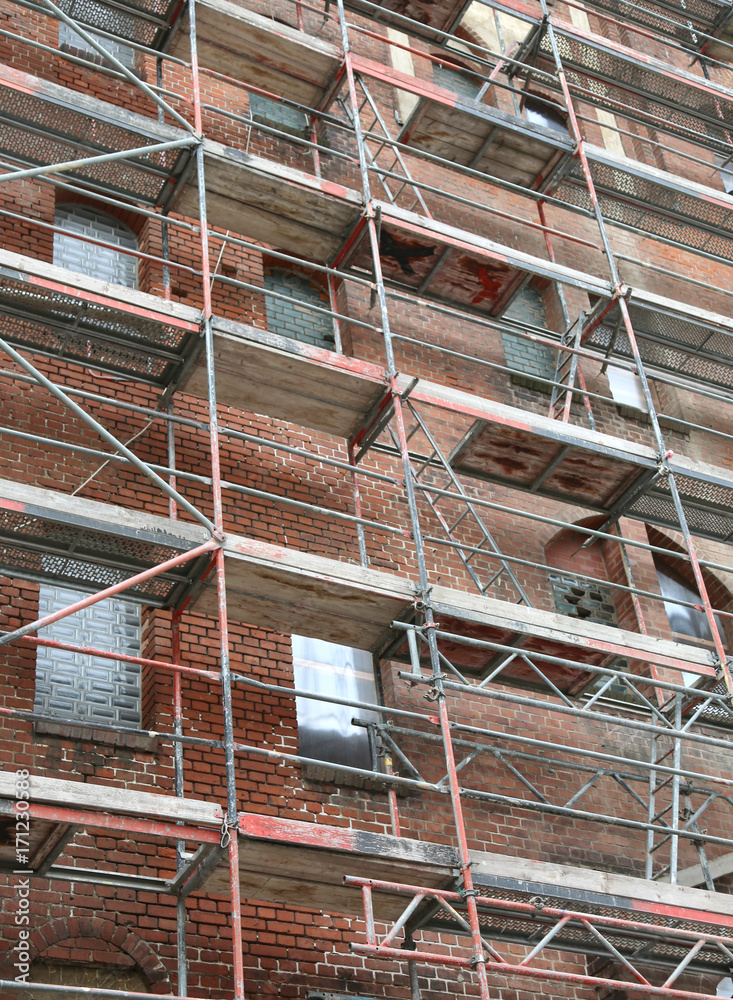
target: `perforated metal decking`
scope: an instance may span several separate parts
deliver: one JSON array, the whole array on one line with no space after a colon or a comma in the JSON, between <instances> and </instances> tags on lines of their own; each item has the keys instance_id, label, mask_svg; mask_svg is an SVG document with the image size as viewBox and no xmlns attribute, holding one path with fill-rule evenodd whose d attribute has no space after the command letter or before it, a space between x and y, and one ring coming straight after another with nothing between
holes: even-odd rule
<instances>
[{"instance_id":1,"label":"perforated metal decking","mask_svg":"<svg viewBox=\"0 0 733 1000\"><path fill-rule=\"evenodd\" d=\"M88 96L7 67L0 67L0 156L9 158L13 163L28 167L45 166L185 139L185 132ZM100 163L85 164L67 171L67 176L84 184L91 189L130 197L146 205L162 205L166 203L189 159L189 148L177 148Z\"/></svg>"},{"instance_id":2,"label":"perforated metal decking","mask_svg":"<svg viewBox=\"0 0 733 1000\"><path fill-rule=\"evenodd\" d=\"M690 72L681 70L635 51L563 24L555 24L555 37L571 92L579 100L652 126L660 130L727 154L732 150L730 122L733 118L733 91ZM549 34L536 24L530 31L518 54L520 60L531 62L534 57L537 66L551 74L556 69ZM542 34L537 46L537 31ZM559 89L555 83L547 85ZM506 10L514 12L508 4Z\"/></svg>"},{"instance_id":3,"label":"perforated metal decking","mask_svg":"<svg viewBox=\"0 0 733 1000\"><path fill-rule=\"evenodd\" d=\"M118 35L122 38L153 48L162 48L179 13L185 5L185 0L119 0L113 3L106 3L102 0L59 0L58 5L65 13L92 29L100 29Z\"/></svg>"},{"instance_id":4,"label":"perforated metal decking","mask_svg":"<svg viewBox=\"0 0 733 1000\"><path fill-rule=\"evenodd\" d=\"M104 520L100 520L99 511L102 505L36 488L3 481L0 485L0 572L23 579L69 586L78 590L99 591L194 548L206 540L206 533L202 528L149 515L141 515L111 506L104 508ZM204 556L177 569L154 577L127 591L128 596L156 607L176 605L209 560Z\"/></svg>"},{"instance_id":5,"label":"perforated metal decking","mask_svg":"<svg viewBox=\"0 0 733 1000\"><path fill-rule=\"evenodd\" d=\"M671 38L685 46L696 50L704 48L707 40L703 35L715 35L722 30L730 19L733 8L726 0L693 0L677 2L650 2L646 0L633 0L632 4L624 0L588 0L587 5L623 21L627 21ZM733 50L726 57L733 55Z\"/></svg>"},{"instance_id":6,"label":"perforated metal decking","mask_svg":"<svg viewBox=\"0 0 733 1000\"><path fill-rule=\"evenodd\" d=\"M162 386L171 384L183 370L184 362L199 344L199 314L195 309L122 287L117 288L97 279L87 278L72 271L0 249L0 335L15 346L31 349L37 353L82 363L88 368L122 375L139 381Z\"/></svg>"},{"instance_id":7,"label":"perforated metal decking","mask_svg":"<svg viewBox=\"0 0 733 1000\"><path fill-rule=\"evenodd\" d=\"M733 390L733 330L728 323L715 324L695 314L695 310L675 311L658 303L643 300L640 295L635 295L628 304L635 334L643 361L656 369L696 382ZM594 326L592 316L587 325L590 332L584 339L585 345L627 359L632 357L629 342L620 319L619 307L615 305L598 325Z\"/></svg>"},{"instance_id":8,"label":"perforated metal decking","mask_svg":"<svg viewBox=\"0 0 733 1000\"><path fill-rule=\"evenodd\" d=\"M647 233L689 248L733 260L733 198L722 192L704 187L634 161L614 157L598 147L586 146L586 153L602 212L607 221ZM581 167L576 162L553 191L554 196L586 210L592 209Z\"/></svg>"},{"instance_id":9,"label":"perforated metal decking","mask_svg":"<svg viewBox=\"0 0 733 1000\"><path fill-rule=\"evenodd\" d=\"M646 913L638 902L630 899L539 882L524 882L476 872L473 879L476 889L488 897L525 904L532 902L536 908L533 917L519 910L514 913L510 909L498 908L492 914L490 905L481 907L479 921L485 938L496 941L513 942L533 946L558 922L556 918L543 915L543 907L557 908L654 925L654 932L644 933L643 926L619 928L607 925L602 928L604 935L623 956L647 966L676 967L689 952L691 942L664 936L661 926L705 934L729 934L728 926L716 928L714 924L655 913ZM608 954L590 930L572 919L553 938L552 948L608 959ZM420 930L462 934L466 931L447 911L433 906L423 908L409 928L413 934ZM712 942L701 948L688 969L726 974L729 968L727 956ZM459 907L458 911L465 915L465 908Z\"/></svg>"}]
</instances>

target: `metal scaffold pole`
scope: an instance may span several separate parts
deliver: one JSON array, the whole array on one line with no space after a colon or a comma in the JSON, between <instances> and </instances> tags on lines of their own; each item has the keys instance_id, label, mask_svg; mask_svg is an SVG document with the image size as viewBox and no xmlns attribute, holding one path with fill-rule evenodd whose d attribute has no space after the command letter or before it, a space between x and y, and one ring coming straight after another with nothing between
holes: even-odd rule
<instances>
[{"instance_id":1,"label":"metal scaffold pole","mask_svg":"<svg viewBox=\"0 0 733 1000\"><path fill-rule=\"evenodd\" d=\"M215 566L218 613L226 785L226 817L220 846L228 852L233 960L234 1000L244 1000L244 973L241 904L239 873L238 809L230 660L230 649L227 608L226 573L224 549L218 548ZM216 386L215 355L212 321L211 279L201 101L196 24L196 0L189 0L190 48L194 103L194 128L199 137L196 153L201 259L201 286L203 302L203 330L205 345L212 493L215 534L221 539L224 535L224 528Z\"/></svg>"},{"instance_id":2,"label":"metal scaffold pole","mask_svg":"<svg viewBox=\"0 0 733 1000\"><path fill-rule=\"evenodd\" d=\"M462 893L466 901L473 952L473 967L478 978L482 1000L489 1000L490 994L486 970L486 961L471 871L471 862L451 733L451 727L442 680L442 670L435 632L436 624L430 600L430 585L423 547L422 535L402 406L401 392L397 385L394 354L391 337L390 320L381 264L379 239L370 189L369 169L359 115L359 104L353 70L350 61L350 44L343 0L338 0L338 12L355 137L358 149L373 272L387 360L387 375L390 380L394 414L418 573L418 599L424 618L423 630L427 636L432 674L433 694L437 703L458 851L460 873L463 883ZM417 973L413 966L409 972L415 994L417 986Z\"/></svg>"}]
</instances>

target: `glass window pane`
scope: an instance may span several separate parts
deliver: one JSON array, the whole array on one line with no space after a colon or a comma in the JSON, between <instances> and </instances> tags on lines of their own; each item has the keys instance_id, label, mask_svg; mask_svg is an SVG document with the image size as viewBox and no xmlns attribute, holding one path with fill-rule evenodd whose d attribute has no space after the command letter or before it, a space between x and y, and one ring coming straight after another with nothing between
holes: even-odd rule
<instances>
[{"instance_id":1,"label":"glass window pane","mask_svg":"<svg viewBox=\"0 0 733 1000\"><path fill-rule=\"evenodd\" d=\"M636 373L629 370L610 365L607 371L612 397L616 403L647 413L648 408L643 392L640 378Z\"/></svg>"},{"instance_id":2,"label":"glass window pane","mask_svg":"<svg viewBox=\"0 0 733 1000\"><path fill-rule=\"evenodd\" d=\"M708 621L704 612L664 600L664 606L672 631L680 635L711 642L712 635ZM699 593L668 565L661 559L655 558L654 560L662 596L669 599L691 602L699 604L701 599Z\"/></svg>"},{"instance_id":3,"label":"glass window pane","mask_svg":"<svg viewBox=\"0 0 733 1000\"><path fill-rule=\"evenodd\" d=\"M292 639L295 686L309 692L358 701L376 703L377 697L372 656L369 652L293 634ZM358 767L371 768L367 729L352 725L352 717L367 721L378 721L377 714L344 706L303 698L296 698L300 755L324 761Z\"/></svg>"}]
</instances>

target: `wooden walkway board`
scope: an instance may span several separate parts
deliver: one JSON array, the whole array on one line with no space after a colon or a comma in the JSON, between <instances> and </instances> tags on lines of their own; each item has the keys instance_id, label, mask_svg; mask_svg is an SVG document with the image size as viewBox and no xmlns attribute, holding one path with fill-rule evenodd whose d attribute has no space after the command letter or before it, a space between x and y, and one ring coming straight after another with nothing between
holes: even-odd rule
<instances>
[{"instance_id":1,"label":"wooden walkway board","mask_svg":"<svg viewBox=\"0 0 733 1000\"><path fill-rule=\"evenodd\" d=\"M422 99L401 132L400 141L416 148L463 166L468 166L504 181L532 189L544 188L561 162L573 152L571 139L551 129L529 123L526 119L508 114L483 104L456 95L452 105L429 98Z\"/></svg>"},{"instance_id":2,"label":"wooden walkway board","mask_svg":"<svg viewBox=\"0 0 733 1000\"><path fill-rule=\"evenodd\" d=\"M347 439L385 391L384 372L382 368L234 321L214 319L214 345L217 386L217 400L221 404L271 416ZM183 388L188 392L205 398L207 391L205 361L201 355Z\"/></svg>"},{"instance_id":3,"label":"wooden walkway board","mask_svg":"<svg viewBox=\"0 0 733 1000\"><path fill-rule=\"evenodd\" d=\"M654 466L616 459L602 452L594 452L582 447L573 447L561 441L555 442L541 434L488 422L478 421L450 459L454 468L464 474L594 508L606 509L641 476Z\"/></svg>"},{"instance_id":4,"label":"wooden walkway board","mask_svg":"<svg viewBox=\"0 0 733 1000\"><path fill-rule=\"evenodd\" d=\"M384 24L391 24L410 34L421 34L418 26L406 26L402 18L409 18L428 28L433 28L439 31L451 31L456 25L469 5L470 0L384 0L379 4L380 10L375 12L373 5L360 4L358 0L348 0L346 7Z\"/></svg>"},{"instance_id":5,"label":"wooden walkway board","mask_svg":"<svg viewBox=\"0 0 733 1000\"><path fill-rule=\"evenodd\" d=\"M411 604L413 597L409 579L308 553L231 535L224 544L227 561L227 591L229 615L234 620L255 624L283 633L298 633L364 649L373 648L387 631L393 619L400 616ZM212 581L208 581L193 606L193 611L215 617L217 606L216 588Z\"/></svg>"},{"instance_id":6,"label":"wooden walkway board","mask_svg":"<svg viewBox=\"0 0 733 1000\"><path fill-rule=\"evenodd\" d=\"M118 813L150 819L180 821L192 825L220 826L223 818L222 808L218 804L192 799L180 799L173 796L111 786L106 786L33 774L30 777L30 798L32 802L110 813ZM15 799L15 771L0 771L0 799Z\"/></svg>"},{"instance_id":7,"label":"wooden walkway board","mask_svg":"<svg viewBox=\"0 0 733 1000\"><path fill-rule=\"evenodd\" d=\"M261 15L229 0L198 0L196 7L198 56L202 66L311 108L319 107L334 78L341 63L341 55L336 46L302 31ZM171 45L171 54L188 61L190 57L189 23L187 14Z\"/></svg>"},{"instance_id":8,"label":"wooden walkway board","mask_svg":"<svg viewBox=\"0 0 733 1000\"><path fill-rule=\"evenodd\" d=\"M451 848L404 838L245 813L240 813L240 829L244 837L240 851L240 882L244 897L291 904L296 898L301 905L330 912L363 913L360 890L342 886L343 875L351 875L433 887L450 887L453 882L453 871L457 860ZM374 893L375 911L380 919L396 919L404 908L406 899L381 893ZM207 893L228 894L228 870L220 866L205 883Z\"/></svg>"},{"instance_id":9,"label":"wooden walkway board","mask_svg":"<svg viewBox=\"0 0 733 1000\"><path fill-rule=\"evenodd\" d=\"M330 262L361 215L361 196L355 192L277 162L207 141L205 145L205 166L208 220L210 225L237 232L248 238L265 242L270 246L318 262ZM176 205L176 211L194 218L198 216L198 199L195 184L188 184Z\"/></svg>"}]
</instances>

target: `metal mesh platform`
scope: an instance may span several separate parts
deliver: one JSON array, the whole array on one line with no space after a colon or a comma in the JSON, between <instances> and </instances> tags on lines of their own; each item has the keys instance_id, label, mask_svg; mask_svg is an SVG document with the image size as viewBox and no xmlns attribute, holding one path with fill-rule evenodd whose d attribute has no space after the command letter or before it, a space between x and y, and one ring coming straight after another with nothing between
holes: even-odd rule
<instances>
[{"instance_id":1,"label":"metal mesh platform","mask_svg":"<svg viewBox=\"0 0 733 1000\"><path fill-rule=\"evenodd\" d=\"M23 73L2 68L0 72L0 154L28 166L43 166L142 147L156 143L185 138L183 132L122 110L105 102L79 94ZM180 174L188 160L189 152L185 147L103 163L83 165L65 174L93 189L126 196L148 205L160 204L171 187L171 180Z\"/></svg>"},{"instance_id":2,"label":"metal mesh platform","mask_svg":"<svg viewBox=\"0 0 733 1000\"><path fill-rule=\"evenodd\" d=\"M620 47L612 48L601 40L556 29L555 36L570 88L580 100L653 126L659 129L722 152L730 152L731 136L729 123L733 116L733 93L693 75L640 56ZM545 31L540 42L537 61L539 67L551 73L555 69L549 37ZM519 58L524 58L527 53L520 52Z\"/></svg>"},{"instance_id":3,"label":"metal mesh platform","mask_svg":"<svg viewBox=\"0 0 733 1000\"><path fill-rule=\"evenodd\" d=\"M633 6L624 0L589 0L587 6L674 39L681 44L692 49L700 49L707 40L696 34L696 30L709 35L714 34L729 19L733 7L723 0L692 0L685 2L654 3L647 0L633 0Z\"/></svg>"},{"instance_id":4,"label":"metal mesh platform","mask_svg":"<svg viewBox=\"0 0 733 1000\"><path fill-rule=\"evenodd\" d=\"M692 190L664 175L618 166L595 159L591 151L589 162L601 209L606 220L646 232L681 245L733 260L733 214L721 194L716 202L696 195ZM566 175L553 194L571 204L588 210L592 208L580 166L575 164L572 172Z\"/></svg>"},{"instance_id":5,"label":"metal mesh platform","mask_svg":"<svg viewBox=\"0 0 733 1000\"><path fill-rule=\"evenodd\" d=\"M84 365L93 369L117 374L148 383L165 386L175 380L186 358L197 345L199 338L198 325L170 320L162 311L158 316L151 309L124 307L110 298L92 295L69 287L76 275L69 273L64 283L34 280L33 276L4 265L0 251L0 336L19 347Z\"/></svg>"},{"instance_id":6,"label":"metal mesh platform","mask_svg":"<svg viewBox=\"0 0 733 1000\"><path fill-rule=\"evenodd\" d=\"M542 915L542 905L655 925L655 932L646 934L643 929L622 929L606 926L599 928L608 940L637 966L676 967L689 951L692 943L688 940L677 940L672 936L665 938L658 928L666 927L710 934L719 933L728 935L728 926L718 928L713 924L646 913L624 898L608 896L540 883L524 882L521 889L512 880L475 873L472 879L481 896L524 903L532 901L540 904L534 916L497 907L496 913L482 905L479 912L479 920L485 938L497 941L514 942L530 946L538 942L558 921ZM550 948L597 956L610 957L590 931L578 922L569 922L554 938ZM703 947L688 968L694 970L727 974L728 967L724 954L712 943ZM444 910L423 914L411 928L465 934L465 930Z\"/></svg>"},{"instance_id":7,"label":"metal mesh platform","mask_svg":"<svg viewBox=\"0 0 733 1000\"><path fill-rule=\"evenodd\" d=\"M51 492L3 483L3 493L0 497L0 573L38 582L49 582L82 590L96 591L115 584L195 546L186 536L191 532L190 526L183 526L179 537L156 529L149 518L141 517L141 528L114 523L115 509L78 499L79 515L73 515L61 509L67 498ZM174 606L206 563L205 556L171 572L155 577L126 592L129 597L153 606ZM99 520L85 514L86 509L100 509ZM100 518L103 510L106 521ZM53 503L59 497L61 504Z\"/></svg>"},{"instance_id":8,"label":"metal mesh platform","mask_svg":"<svg viewBox=\"0 0 733 1000\"><path fill-rule=\"evenodd\" d=\"M733 536L733 484L727 485L712 483L700 478L688 476L675 470L675 481L678 488L690 530L694 534L720 541L729 542ZM628 514L646 522L674 528L678 523L667 480L664 476L629 509Z\"/></svg>"},{"instance_id":9,"label":"metal mesh platform","mask_svg":"<svg viewBox=\"0 0 733 1000\"><path fill-rule=\"evenodd\" d=\"M660 309L650 308L632 301L629 306L631 319L643 361L651 367L698 382L733 390L733 334L695 319ZM623 326L619 326L619 312L616 306L584 341L586 346L607 351L613 344L612 353L619 357L631 359L631 351Z\"/></svg>"},{"instance_id":10,"label":"metal mesh platform","mask_svg":"<svg viewBox=\"0 0 733 1000\"><path fill-rule=\"evenodd\" d=\"M58 5L65 13L77 20L84 26L107 31L125 39L153 48L160 48L166 40L171 28L184 5L183 0L121 0L115 3L105 3L100 0L59 0Z\"/></svg>"}]
</instances>

